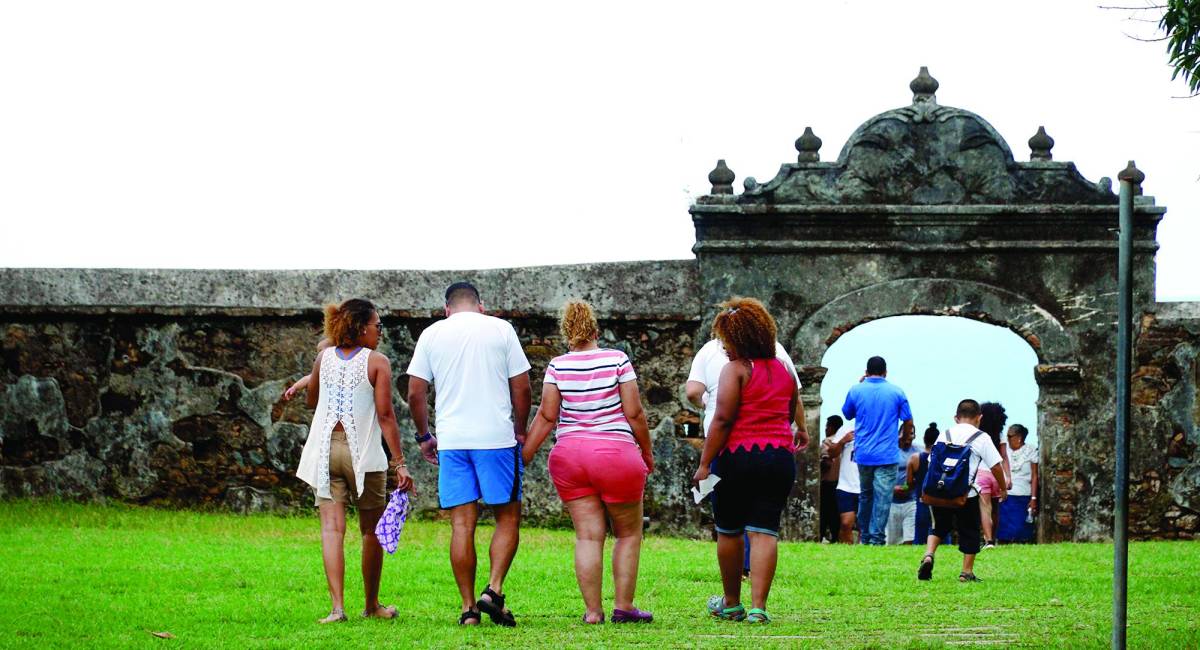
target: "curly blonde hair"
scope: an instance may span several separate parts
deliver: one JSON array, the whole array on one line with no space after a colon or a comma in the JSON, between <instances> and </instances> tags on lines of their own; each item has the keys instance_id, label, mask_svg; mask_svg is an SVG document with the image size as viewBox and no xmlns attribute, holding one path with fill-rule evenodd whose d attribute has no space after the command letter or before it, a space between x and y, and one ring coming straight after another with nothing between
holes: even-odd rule
<instances>
[{"instance_id":1,"label":"curly blonde hair","mask_svg":"<svg viewBox=\"0 0 1200 650\"><path fill-rule=\"evenodd\" d=\"M561 312L559 326L560 332L571 348L579 347L598 337L599 333L598 325L593 308L587 302L580 300L569 300L564 305Z\"/></svg>"},{"instance_id":2,"label":"curly blonde hair","mask_svg":"<svg viewBox=\"0 0 1200 650\"><path fill-rule=\"evenodd\" d=\"M722 343L730 360L741 359L769 359L775 357L775 345L777 329L774 319L759 300L751 298L735 297L719 305L720 311L713 322L713 332Z\"/></svg>"},{"instance_id":3,"label":"curly blonde hair","mask_svg":"<svg viewBox=\"0 0 1200 650\"><path fill-rule=\"evenodd\" d=\"M339 305L328 304L324 309L324 335L335 346L347 347L354 346L370 321L372 314L376 311L375 307L370 301L355 298L347 300Z\"/></svg>"}]
</instances>

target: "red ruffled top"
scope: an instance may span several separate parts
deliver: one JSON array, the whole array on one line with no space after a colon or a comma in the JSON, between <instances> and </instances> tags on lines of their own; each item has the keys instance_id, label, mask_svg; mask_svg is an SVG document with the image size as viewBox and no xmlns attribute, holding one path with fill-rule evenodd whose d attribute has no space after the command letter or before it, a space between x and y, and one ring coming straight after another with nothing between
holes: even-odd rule
<instances>
[{"instance_id":1,"label":"red ruffled top","mask_svg":"<svg viewBox=\"0 0 1200 650\"><path fill-rule=\"evenodd\" d=\"M796 386L791 374L778 359L753 359L750 379L743 388L740 406L725 449L732 452L740 448L749 450L757 445L761 450L771 446L794 452L795 448L792 431L791 399Z\"/></svg>"}]
</instances>

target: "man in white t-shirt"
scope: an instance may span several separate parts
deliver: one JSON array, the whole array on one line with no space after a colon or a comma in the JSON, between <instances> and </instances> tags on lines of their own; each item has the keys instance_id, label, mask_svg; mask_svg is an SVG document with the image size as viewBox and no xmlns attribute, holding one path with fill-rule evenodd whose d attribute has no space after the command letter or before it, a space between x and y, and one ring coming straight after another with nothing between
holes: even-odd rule
<instances>
[{"instance_id":1,"label":"man in white t-shirt","mask_svg":"<svg viewBox=\"0 0 1200 650\"><path fill-rule=\"evenodd\" d=\"M711 339L699 350L693 360L685 388L688 400L696 406L704 408L703 433L706 437L715 414L717 390L721 371L730 362L721 342L717 339ZM807 448L809 441L809 435L806 429L805 416L802 400L798 399L794 415L795 431L795 443L798 450ZM796 383L798 389L802 387L792 360L782 345L776 342L775 347L776 357L787 369Z\"/></svg>"},{"instance_id":2,"label":"man in white t-shirt","mask_svg":"<svg viewBox=\"0 0 1200 650\"><path fill-rule=\"evenodd\" d=\"M918 580L931 580L934 561L934 555L942 539L953 530L958 541L959 550L963 553L963 565L959 578L960 582L979 582L973 571L974 558L980 549L980 524L979 493L972 479L968 492L966 504L958 509L931 505L931 526L927 544L927 552L920 565L918 572ZM968 476L974 478L978 471L990 471L996 479L998 492L995 496L1002 502L1007 498L1002 458L989 436L978 429L982 415L979 403L972 399L964 399L958 404L954 424L934 445L944 442L961 446L970 445Z\"/></svg>"},{"instance_id":3,"label":"man in white t-shirt","mask_svg":"<svg viewBox=\"0 0 1200 650\"><path fill-rule=\"evenodd\" d=\"M825 439L822 444L826 452L839 466L838 482L835 492L840 526L839 543L851 544L855 543L854 533L857 527L857 514L860 491L860 481L858 467L853 458L854 444L854 423L850 421L843 424L834 435Z\"/></svg>"},{"instance_id":4,"label":"man in white t-shirt","mask_svg":"<svg viewBox=\"0 0 1200 650\"><path fill-rule=\"evenodd\" d=\"M460 281L446 290L445 319L433 324L421 333L406 372L409 376L408 402L423 457L439 466L438 494L441 507L450 511L452 527L451 564L463 602L459 624L479 624L481 611L498 624L515 627L515 620L505 604L502 585L518 546L523 466L519 446L525 435L531 403L530 366L511 323L486 315L476 287ZM476 555L474 537L480 499L494 509L496 524L490 547L490 582L479 598L475 599ZM436 386L436 439L429 430L428 385Z\"/></svg>"}]
</instances>

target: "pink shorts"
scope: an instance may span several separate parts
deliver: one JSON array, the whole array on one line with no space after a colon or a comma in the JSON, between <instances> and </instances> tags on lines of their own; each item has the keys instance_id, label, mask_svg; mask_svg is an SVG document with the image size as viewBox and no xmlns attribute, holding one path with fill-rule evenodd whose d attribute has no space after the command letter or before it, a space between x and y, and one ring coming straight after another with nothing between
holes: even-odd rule
<instances>
[{"instance_id":1,"label":"pink shorts","mask_svg":"<svg viewBox=\"0 0 1200 650\"><path fill-rule=\"evenodd\" d=\"M642 500L648 470L642 458L639 446L629 442L592 439L588 438L569 438L556 442L549 456L548 467L551 477L561 499L565 502L597 494L604 503L621 503L638 502Z\"/></svg>"},{"instance_id":2,"label":"pink shorts","mask_svg":"<svg viewBox=\"0 0 1200 650\"><path fill-rule=\"evenodd\" d=\"M995 495L999 493L998 485L994 476L990 470L981 468L976 477L976 484L979 490L980 494Z\"/></svg>"}]
</instances>

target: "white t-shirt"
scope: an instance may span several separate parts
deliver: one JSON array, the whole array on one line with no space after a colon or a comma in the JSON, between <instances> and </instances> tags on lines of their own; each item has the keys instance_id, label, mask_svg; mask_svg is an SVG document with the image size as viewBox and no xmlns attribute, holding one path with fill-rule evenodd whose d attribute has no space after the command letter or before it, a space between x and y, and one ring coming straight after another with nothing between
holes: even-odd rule
<instances>
[{"instance_id":1,"label":"white t-shirt","mask_svg":"<svg viewBox=\"0 0 1200 650\"><path fill-rule=\"evenodd\" d=\"M1021 448L1015 450L1010 447L1008 452L1011 471L1012 487L1009 493L1015 496L1030 496L1032 487L1032 468L1031 464L1039 462L1039 451L1037 447L1029 444L1024 444Z\"/></svg>"},{"instance_id":2,"label":"white t-shirt","mask_svg":"<svg viewBox=\"0 0 1200 650\"><path fill-rule=\"evenodd\" d=\"M705 437L715 416L716 400L720 374L729 361L722 344L718 339L712 339L698 351L692 363L687 382L695 381L705 385L705 392L702 399L704 406L703 429ZM802 387L791 358L781 344L775 342L776 356L786 368L796 382L798 389Z\"/></svg>"},{"instance_id":3,"label":"white t-shirt","mask_svg":"<svg viewBox=\"0 0 1200 650\"><path fill-rule=\"evenodd\" d=\"M435 386L435 429L439 450L508 448L515 445L510 393L508 380L529 370L530 366L512 325L503 320L476 312L457 312L425 329L418 340L406 374L426 380Z\"/></svg>"},{"instance_id":4,"label":"white t-shirt","mask_svg":"<svg viewBox=\"0 0 1200 650\"><path fill-rule=\"evenodd\" d=\"M858 466L853 459L854 441L852 440L844 446L839 459L840 464L838 481L836 489L849 493L860 494L860 480ZM854 431L854 422L846 422L832 437L832 441L836 443L842 440L845 436Z\"/></svg>"},{"instance_id":5,"label":"white t-shirt","mask_svg":"<svg viewBox=\"0 0 1200 650\"><path fill-rule=\"evenodd\" d=\"M969 456L969 476L976 477L978 471L989 471L993 467L1002 462L1002 458L987 433L982 433L970 444L972 452ZM964 445L978 429L967 423L956 423L938 438L938 442L944 442L948 433L951 444ZM968 496L978 496L979 492L973 480ZM982 459L983 467L979 467Z\"/></svg>"}]
</instances>

